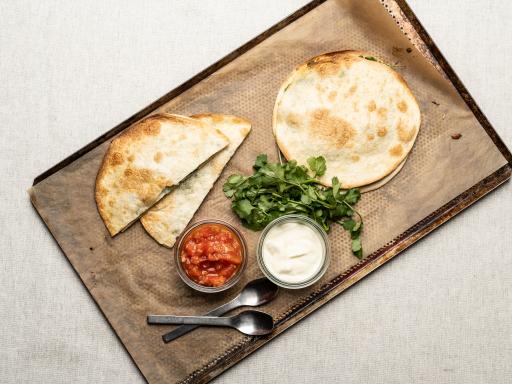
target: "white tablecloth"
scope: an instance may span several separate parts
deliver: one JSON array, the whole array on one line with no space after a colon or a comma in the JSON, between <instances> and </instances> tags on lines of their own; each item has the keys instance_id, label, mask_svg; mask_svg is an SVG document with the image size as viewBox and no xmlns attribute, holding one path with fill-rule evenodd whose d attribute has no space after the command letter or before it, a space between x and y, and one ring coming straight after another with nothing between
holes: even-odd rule
<instances>
[{"instance_id":1,"label":"white tablecloth","mask_svg":"<svg viewBox=\"0 0 512 384\"><path fill-rule=\"evenodd\" d=\"M26 191L35 176L304 4L306 0L209 1L18 1L0 0L0 126L1 200L0 329L0 383L140 383L143 379L29 203ZM216 382L273 383L508 383L512 382L512 184L508 183L290 330L222 376ZM505 141L512 147L511 103L512 97L512 3L506 0L410 0L412 7Z\"/></svg>"}]
</instances>

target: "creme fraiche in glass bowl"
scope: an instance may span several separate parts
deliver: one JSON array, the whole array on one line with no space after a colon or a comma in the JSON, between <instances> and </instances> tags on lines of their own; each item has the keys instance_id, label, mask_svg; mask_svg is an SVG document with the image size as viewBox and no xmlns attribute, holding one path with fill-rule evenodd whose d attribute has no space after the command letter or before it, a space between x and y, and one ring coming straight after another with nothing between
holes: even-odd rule
<instances>
[{"instance_id":1,"label":"creme fraiche in glass bowl","mask_svg":"<svg viewBox=\"0 0 512 384\"><path fill-rule=\"evenodd\" d=\"M330 248L327 235L320 225L310 218L302 215L290 214L278 218L269 223L262 233L258 244L257 253L258 264L267 278L279 286L290 289L298 289L307 287L315 283L326 273L330 260Z\"/></svg>"},{"instance_id":2,"label":"creme fraiche in glass bowl","mask_svg":"<svg viewBox=\"0 0 512 384\"><path fill-rule=\"evenodd\" d=\"M205 220L195 223L186 229L177 241L175 248L175 258L178 274L185 283L196 290L207 293L221 292L235 285L240 279L246 265L246 243L240 232L229 223L219 220Z\"/></svg>"}]
</instances>

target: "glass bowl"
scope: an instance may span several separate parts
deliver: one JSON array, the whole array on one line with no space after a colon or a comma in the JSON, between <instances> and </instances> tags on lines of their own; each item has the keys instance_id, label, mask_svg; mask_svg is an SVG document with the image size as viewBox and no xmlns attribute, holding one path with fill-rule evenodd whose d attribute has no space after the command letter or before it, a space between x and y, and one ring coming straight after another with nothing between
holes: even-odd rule
<instances>
[{"instance_id":1,"label":"glass bowl","mask_svg":"<svg viewBox=\"0 0 512 384\"><path fill-rule=\"evenodd\" d=\"M263 231L260 237L257 248L257 260L260 268L267 278L277 285L284 288L291 289L300 289L310 286L316 282L325 274L330 262L330 247L327 235L321 226L314 220L306 216L298 214L290 214L279 217L268 224ZM265 238L268 233L274 226L286 222L298 222L302 224L305 224L318 233L323 241L323 258L321 267L314 275L305 281L297 282L289 282L281 280L273 275L266 266L263 257L263 246Z\"/></svg>"},{"instance_id":2,"label":"glass bowl","mask_svg":"<svg viewBox=\"0 0 512 384\"><path fill-rule=\"evenodd\" d=\"M175 246L175 261L178 273L181 279L190 287L198 291L206 293L214 293L224 291L234 286L240 279L246 267L247 259L247 248L246 243L241 233L237 229L227 222L220 220L210 219L212 220L204 220L197 222L185 229L178 239ZM242 257L242 261L235 273L222 285L217 287L205 286L197 283L188 276L182 265L180 254L182 249L183 241L192 230L199 227L208 224L217 224L225 227L233 233L238 239L241 245Z\"/></svg>"}]
</instances>

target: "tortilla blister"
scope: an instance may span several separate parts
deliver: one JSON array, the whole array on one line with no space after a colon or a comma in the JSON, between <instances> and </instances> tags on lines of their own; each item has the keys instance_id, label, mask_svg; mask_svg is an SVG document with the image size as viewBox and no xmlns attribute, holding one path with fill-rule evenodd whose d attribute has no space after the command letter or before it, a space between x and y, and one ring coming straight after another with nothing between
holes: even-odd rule
<instances>
[{"instance_id":1,"label":"tortilla blister","mask_svg":"<svg viewBox=\"0 0 512 384\"><path fill-rule=\"evenodd\" d=\"M228 138L199 120L173 114L157 114L142 120L124 132L112 141L105 155L96 179L95 197L99 213L112 236L124 230L169 192L175 186L203 163L229 144Z\"/></svg>"},{"instance_id":2,"label":"tortilla blister","mask_svg":"<svg viewBox=\"0 0 512 384\"><path fill-rule=\"evenodd\" d=\"M320 179L323 184L329 186L333 177L338 177L343 188L358 187L376 182L393 172L403 161L412 148L419 130L421 119L418 103L403 78L387 65L366 52L358 51L340 51L317 56L296 68L281 87L276 100L273 116L273 131L280 150L288 160L293 159L304 165L309 157L323 155L327 162L327 171Z\"/></svg>"}]
</instances>

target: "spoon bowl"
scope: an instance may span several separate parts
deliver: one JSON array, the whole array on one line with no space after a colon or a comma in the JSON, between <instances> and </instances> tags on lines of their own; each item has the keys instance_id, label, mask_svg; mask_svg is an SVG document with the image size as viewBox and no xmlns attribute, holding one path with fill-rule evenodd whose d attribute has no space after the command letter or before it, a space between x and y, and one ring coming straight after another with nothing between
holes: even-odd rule
<instances>
[{"instance_id":1,"label":"spoon bowl","mask_svg":"<svg viewBox=\"0 0 512 384\"><path fill-rule=\"evenodd\" d=\"M277 294L279 289L278 286L266 278L259 278L248 283L240 293L236 299L240 306L258 306L266 303L272 300Z\"/></svg>"},{"instance_id":2,"label":"spoon bowl","mask_svg":"<svg viewBox=\"0 0 512 384\"><path fill-rule=\"evenodd\" d=\"M250 311L245 311L235 316L231 316L233 327L245 334L257 336L264 335L271 333L274 327L274 322L272 316L266 313L258 311L248 310Z\"/></svg>"}]
</instances>

